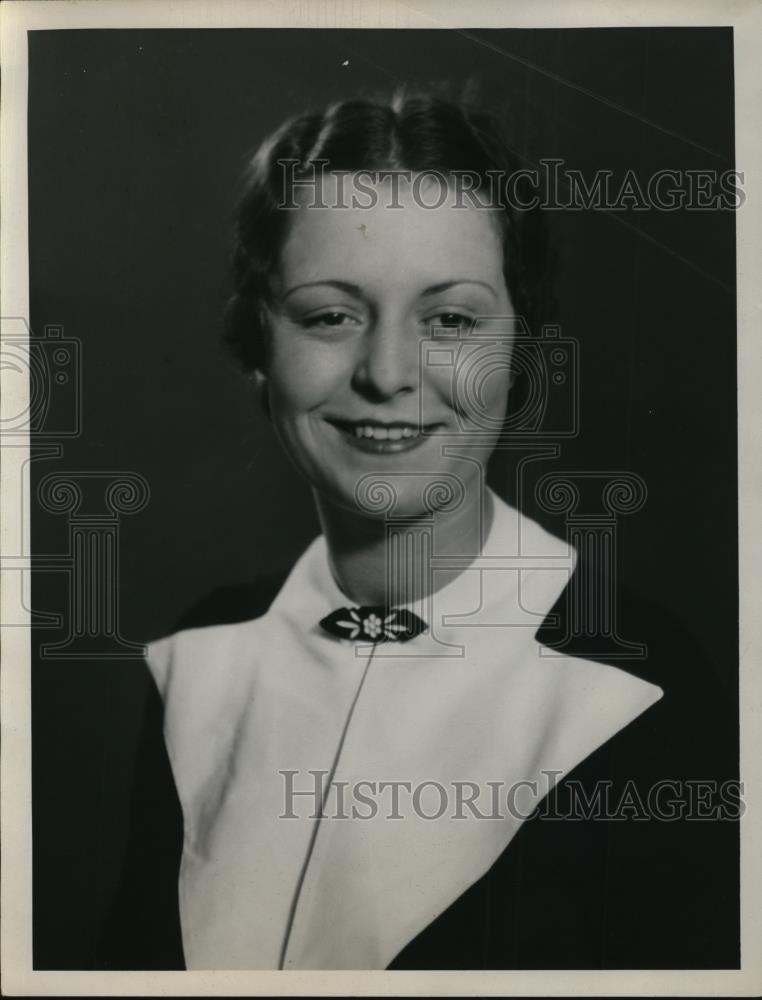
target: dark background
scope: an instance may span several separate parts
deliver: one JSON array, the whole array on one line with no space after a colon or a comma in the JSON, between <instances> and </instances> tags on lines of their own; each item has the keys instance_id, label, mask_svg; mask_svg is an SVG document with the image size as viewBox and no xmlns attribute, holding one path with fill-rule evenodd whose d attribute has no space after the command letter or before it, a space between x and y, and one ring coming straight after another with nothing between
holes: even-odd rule
<instances>
[{"instance_id":1,"label":"dark background","mask_svg":"<svg viewBox=\"0 0 762 1000\"><path fill-rule=\"evenodd\" d=\"M29 38L29 189L31 326L37 337L52 323L82 343L83 433L65 444L62 458L32 463L33 487L48 471L136 471L150 483L150 504L120 525L119 606L122 636L140 643L169 631L183 612L211 589L289 565L318 529L309 492L282 456L247 384L219 346L219 314L226 295L226 263L236 185L247 153L286 116L363 89L388 91L401 82L471 81L512 126L516 151L530 167L541 158L560 157L587 177L604 168L620 178L632 167L643 180L659 169L722 171L734 167L732 29L627 29L417 31L283 30L146 30L31 32ZM560 460L536 470L617 470L637 472L649 486L646 508L620 522L620 578L676 618L702 647L723 687L737 687L737 609L735 235L733 212L561 212L548 216L559 259L557 318L564 335L579 340L581 355L581 434L563 443ZM35 967L91 968L98 928L110 901L124 848L133 754L146 687L140 660L36 661L33 668ZM34 554L66 552L67 520L32 506ZM32 603L36 611L65 611L67 596L61 573L36 572ZM564 520L540 512L506 480L495 486L558 535ZM735 740L737 719L713 719L713 739ZM35 630L32 646L62 638L55 629Z\"/></svg>"}]
</instances>

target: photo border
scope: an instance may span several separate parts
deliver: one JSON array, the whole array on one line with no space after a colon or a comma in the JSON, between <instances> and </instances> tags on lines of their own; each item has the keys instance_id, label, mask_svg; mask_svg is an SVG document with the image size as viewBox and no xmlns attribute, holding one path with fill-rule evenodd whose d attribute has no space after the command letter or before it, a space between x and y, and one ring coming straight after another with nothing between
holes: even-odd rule
<instances>
[{"instance_id":1,"label":"photo border","mask_svg":"<svg viewBox=\"0 0 762 1000\"><path fill-rule=\"evenodd\" d=\"M373 995L377 996L460 995L748 996L762 993L762 840L759 817L762 811L762 674L758 668L762 641L762 527L758 519L762 503L762 355L759 284L762 277L762 120L762 5L753 0L688 2L669 0L629 3L504 0L500 5L479 0L466 6L456 0L419 0L413 5L394 0L357 0L344 4L223 1L215 4L185 0L7 0L0 9L2 84L0 135L3 153L1 189L3 227L0 267L1 317L29 317L27 191L27 31L93 28L420 28L437 29L730 26L734 27L736 167L743 172L747 202L736 214L738 334L739 534L741 778L744 783L746 812L741 824L741 971L563 971L331 972L255 971L155 972L39 971L32 968L31 750L31 629L20 627L3 629L3 668L0 676L2 881L0 885L2 994L7 995L178 995ZM4 460L0 469L0 552L18 552L19 524L28 537L30 511L20 505L29 496L28 463L20 463L27 481L13 479ZM0 417L19 412L28 404L24 387L12 382L3 394ZM0 593L0 622L11 605L7 586ZM28 439L20 438L15 455L28 458Z\"/></svg>"}]
</instances>

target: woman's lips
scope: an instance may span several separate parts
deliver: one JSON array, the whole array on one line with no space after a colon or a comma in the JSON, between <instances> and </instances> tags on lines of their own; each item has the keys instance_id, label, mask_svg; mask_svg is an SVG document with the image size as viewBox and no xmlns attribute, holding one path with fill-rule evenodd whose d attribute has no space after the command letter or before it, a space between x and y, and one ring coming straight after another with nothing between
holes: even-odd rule
<instances>
[{"instance_id":1,"label":"woman's lips","mask_svg":"<svg viewBox=\"0 0 762 1000\"><path fill-rule=\"evenodd\" d=\"M371 420L363 420L353 421L337 419L329 419L329 423L339 431L344 439L361 451L377 454L399 453L412 450L421 445L427 436L443 425L434 423L421 426L417 424L406 422L383 422Z\"/></svg>"}]
</instances>

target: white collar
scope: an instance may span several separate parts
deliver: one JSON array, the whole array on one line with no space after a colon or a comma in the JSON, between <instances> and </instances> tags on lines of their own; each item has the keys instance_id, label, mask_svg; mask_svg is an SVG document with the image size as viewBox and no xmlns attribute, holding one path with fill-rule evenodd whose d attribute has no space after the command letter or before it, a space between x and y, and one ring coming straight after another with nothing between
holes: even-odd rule
<instances>
[{"instance_id":1,"label":"white collar","mask_svg":"<svg viewBox=\"0 0 762 1000\"><path fill-rule=\"evenodd\" d=\"M296 770L303 789L310 769L328 771L367 662L355 644L326 635L316 622L346 600L330 574L324 538L317 538L300 558L267 614L253 622L182 632L149 648L149 663L165 697L167 742L185 818L186 842L180 881L184 948L189 968L274 968L315 821L278 819L284 792L283 769ZM480 560L437 592L427 614L432 633L399 646L377 646L351 717L334 778L353 787L359 781L435 782L451 787L453 782L537 782L541 792L549 790L544 772L567 772L661 697L662 690L619 669L576 658L543 656L533 634L564 588L573 565L567 545L495 497L495 518ZM521 817L487 820L425 819L407 812L406 819L321 820L293 916L285 964L289 969L385 968L401 948L490 868L520 827ZM533 557L529 569L516 569L516 555ZM335 784L324 805L335 809Z\"/></svg>"}]
</instances>

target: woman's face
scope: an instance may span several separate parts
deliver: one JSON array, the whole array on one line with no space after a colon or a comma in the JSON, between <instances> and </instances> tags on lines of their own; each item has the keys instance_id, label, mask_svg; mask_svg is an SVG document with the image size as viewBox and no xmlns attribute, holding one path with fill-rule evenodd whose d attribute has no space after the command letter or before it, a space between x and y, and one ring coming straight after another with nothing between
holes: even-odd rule
<instances>
[{"instance_id":1,"label":"woman's face","mask_svg":"<svg viewBox=\"0 0 762 1000\"><path fill-rule=\"evenodd\" d=\"M396 499L393 514L416 515L431 507L431 495L424 504L425 487L446 480L457 494L459 483L468 495L493 449L506 410L513 325L512 308L502 273L502 245L496 222L486 210L447 204L434 210L416 203L410 186L399 185L398 208L388 207L392 196L388 181L380 183L374 208L301 208L293 210L269 309L267 382L270 412L279 438L296 466L326 500L352 510L370 511L355 491L370 474L388 483ZM335 205L332 178L325 179L324 202ZM433 327L446 328L434 338Z\"/></svg>"}]
</instances>

